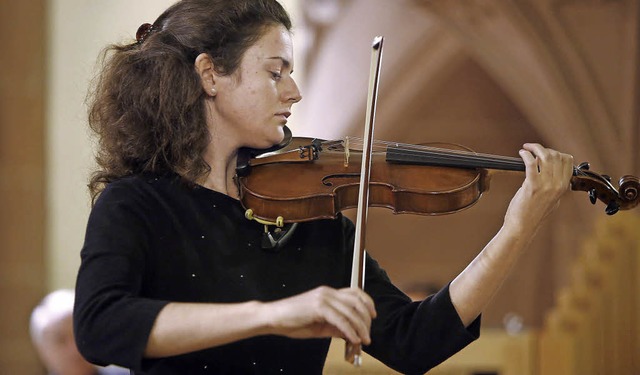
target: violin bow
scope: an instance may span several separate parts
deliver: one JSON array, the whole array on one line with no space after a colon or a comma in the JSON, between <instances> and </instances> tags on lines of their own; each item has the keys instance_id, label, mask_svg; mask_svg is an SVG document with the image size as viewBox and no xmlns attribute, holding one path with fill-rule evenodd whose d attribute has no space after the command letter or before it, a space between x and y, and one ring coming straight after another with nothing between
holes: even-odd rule
<instances>
[{"instance_id":1,"label":"violin bow","mask_svg":"<svg viewBox=\"0 0 640 375\"><path fill-rule=\"evenodd\" d=\"M369 186L375 117L380 71L382 58L383 36L377 36L373 40L366 116L364 138L357 210L353 256L350 287L364 289L365 267L366 251L365 253L366 224L368 212L369 192ZM362 364L361 345L357 345L347 342L345 349L345 360L358 367Z\"/></svg>"}]
</instances>

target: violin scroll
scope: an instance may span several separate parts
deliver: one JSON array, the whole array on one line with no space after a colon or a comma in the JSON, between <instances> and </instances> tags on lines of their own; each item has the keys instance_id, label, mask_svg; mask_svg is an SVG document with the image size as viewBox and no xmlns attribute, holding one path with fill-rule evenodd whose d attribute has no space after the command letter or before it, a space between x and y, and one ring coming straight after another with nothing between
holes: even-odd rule
<instances>
[{"instance_id":1,"label":"violin scroll","mask_svg":"<svg viewBox=\"0 0 640 375\"><path fill-rule=\"evenodd\" d=\"M618 182L618 188L614 187L609 176L596 173L589 170L589 164L585 162L574 168L574 174L571 180L571 190L584 191L588 192L591 203L594 204L599 200L606 204L605 212L609 215L613 215L620 210L627 210L636 207L640 201L640 196L638 193L640 189L640 180L637 176L627 175L620 178Z\"/></svg>"}]
</instances>

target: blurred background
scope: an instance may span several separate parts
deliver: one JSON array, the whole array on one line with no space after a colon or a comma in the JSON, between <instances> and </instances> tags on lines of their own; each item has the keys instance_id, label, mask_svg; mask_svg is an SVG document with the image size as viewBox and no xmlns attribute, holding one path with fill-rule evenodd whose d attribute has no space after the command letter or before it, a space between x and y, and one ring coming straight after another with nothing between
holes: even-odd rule
<instances>
[{"instance_id":1,"label":"blurred background","mask_svg":"<svg viewBox=\"0 0 640 375\"><path fill-rule=\"evenodd\" d=\"M385 37L375 139L411 143L443 142L460 144L482 153L516 157L523 142L537 142L574 155L576 163L588 161L593 171L612 176L613 186L622 175L640 175L640 1L628 0L282 0L294 19L295 77L304 95L289 123L295 135L334 139L362 136L372 40L377 34ZM19 1L0 0L0 301L0 374L44 374L28 332L30 312L49 291L73 287L90 204L86 184L93 165L93 141L87 129L85 98L101 49L109 43L133 40L139 24L153 21L173 0L39 0ZM483 317L483 335L479 341L432 372L444 374L640 374L640 315L638 308L640 292L640 210L605 216L603 203L591 205L585 192L570 192L549 219ZM476 205L460 213L443 216L394 215L386 209L372 209L369 216L367 247L399 287L419 299L442 287L460 272L500 228L505 209L524 177L519 173L504 173L493 176L490 189ZM333 363L330 357L327 373L355 372ZM385 368L373 366L369 372L390 373Z\"/></svg>"}]
</instances>

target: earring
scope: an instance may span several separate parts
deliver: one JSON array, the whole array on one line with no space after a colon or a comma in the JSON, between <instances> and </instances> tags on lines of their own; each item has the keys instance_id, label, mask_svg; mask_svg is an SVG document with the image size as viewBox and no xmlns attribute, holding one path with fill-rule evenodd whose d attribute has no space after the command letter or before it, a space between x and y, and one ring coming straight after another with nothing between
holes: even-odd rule
<instances>
[{"instance_id":1,"label":"earring","mask_svg":"<svg viewBox=\"0 0 640 375\"><path fill-rule=\"evenodd\" d=\"M217 94L217 90L215 88L211 88L211 96L215 96Z\"/></svg>"}]
</instances>

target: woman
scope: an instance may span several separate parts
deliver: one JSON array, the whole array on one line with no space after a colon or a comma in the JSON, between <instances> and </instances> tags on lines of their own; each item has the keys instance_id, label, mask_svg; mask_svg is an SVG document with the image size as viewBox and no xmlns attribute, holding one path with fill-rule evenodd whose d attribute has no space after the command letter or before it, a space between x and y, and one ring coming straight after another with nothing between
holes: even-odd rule
<instances>
[{"instance_id":1,"label":"woman","mask_svg":"<svg viewBox=\"0 0 640 375\"><path fill-rule=\"evenodd\" d=\"M341 337L356 344L391 367L404 373L424 373L478 337L480 314L545 217L568 188L572 167L571 157L535 144L525 144L520 153L527 167L525 181L510 204L502 229L480 254L459 276L435 295L421 302L413 302L394 286L374 260L367 258L366 291L348 288L354 225L344 217L300 224L277 252L259 248L264 226L245 219L234 177L239 148L266 148L281 141L290 110L302 97L291 75L294 66L289 17L276 0L184 0L167 9L151 26L142 25L136 43L112 47L95 88L89 120L100 141L97 159L99 166L89 185L95 201L88 224L77 283L75 318L76 341L82 354L96 364L118 364L141 374L256 373L321 373L331 337Z\"/></svg>"}]
</instances>

